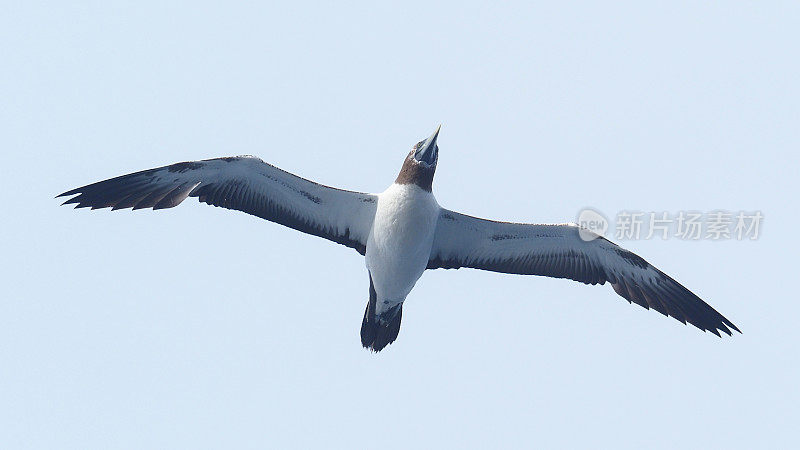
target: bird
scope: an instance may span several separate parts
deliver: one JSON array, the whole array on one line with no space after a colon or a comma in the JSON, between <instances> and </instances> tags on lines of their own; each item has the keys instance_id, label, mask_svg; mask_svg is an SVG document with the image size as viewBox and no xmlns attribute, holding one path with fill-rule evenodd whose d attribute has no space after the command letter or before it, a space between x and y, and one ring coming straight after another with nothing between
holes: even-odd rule
<instances>
[{"instance_id":1,"label":"bird","mask_svg":"<svg viewBox=\"0 0 800 450\"><path fill-rule=\"evenodd\" d=\"M600 235L574 224L537 224L504 222L473 217L441 207L431 191L439 155L438 138L441 128L440 124L433 133L413 146L405 158L397 178L384 192L376 194L350 191L322 185L282 170L253 156L237 156L182 162L120 176L66 191L56 197L69 197L62 205L74 204L76 208L146 209L158 210L175 207L189 197L196 197L202 203L247 213L352 248L364 257L369 281L369 295L360 330L361 346L378 353L398 338L402 316L403 304L425 270L469 268L511 274L534 275L569 279L591 285L610 284L616 293L628 301L721 337L720 331L730 336L739 328L692 292L636 254L617 245Z\"/></svg>"}]
</instances>

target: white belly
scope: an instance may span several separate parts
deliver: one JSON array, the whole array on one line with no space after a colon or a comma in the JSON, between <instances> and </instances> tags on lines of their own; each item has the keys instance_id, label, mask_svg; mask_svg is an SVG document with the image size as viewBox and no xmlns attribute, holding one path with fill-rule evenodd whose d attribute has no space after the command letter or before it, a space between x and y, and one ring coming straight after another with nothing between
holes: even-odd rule
<instances>
[{"instance_id":1,"label":"white belly","mask_svg":"<svg viewBox=\"0 0 800 450\"><path fill-rule=\"evenodd\" d=\"M403 301L427 267L440 208L433 195L412 184L406 185L393 184L383 193L379 195L375 219L366 247L366 264L371 276L377 295L378 302L377 309L382 310Z\"/></svg>"}]
</instances>

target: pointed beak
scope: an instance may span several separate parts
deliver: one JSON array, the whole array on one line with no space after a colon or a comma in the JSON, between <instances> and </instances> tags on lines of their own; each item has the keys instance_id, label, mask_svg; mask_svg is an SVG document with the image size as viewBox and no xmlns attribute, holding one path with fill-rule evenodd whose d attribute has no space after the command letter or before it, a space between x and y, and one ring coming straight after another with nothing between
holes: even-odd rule
<instances>
[{"instance_id":1,"label":"pointed beak","mask_svg":"<svg viewBox=\"0 0 800 450\"><path fill-rule=\"evenodd\" d=\"M423 144L419 147L415 153L415 158L419 161L425 162L430 165L432 165L436 162L436 158L438 150L437 144L437 140L441 127L441 123L430 137L425 140Z\"/></svg>"}]
</instances>

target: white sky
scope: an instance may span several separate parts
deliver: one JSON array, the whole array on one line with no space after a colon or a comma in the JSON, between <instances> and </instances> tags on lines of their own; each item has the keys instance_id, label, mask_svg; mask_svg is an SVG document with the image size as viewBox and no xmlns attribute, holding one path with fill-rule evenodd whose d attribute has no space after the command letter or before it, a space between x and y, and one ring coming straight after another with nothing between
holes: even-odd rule
<instances>
[{"instance_id":1,"label":"white sky","mask_svg":"<svg viewBox=\"0 0 800 450\"><path fill-rule=\"evenodd\" d=\"M640 4L525 2L485 5L400 2L255 4L63 2L10 2L0 17L0 137L3 146L2 297L0 304L0 444L4 448L374 448L442 447L785 448L798 445L798 307L795 279L800 100L798 51L800 8L796 2L690 2L649 8ZM95 212L58 207L53 195L90 182L171 162L249 153L304 177L345 188L379 193L392 182L409 147L443 123L434 192L442 206L487 218L541 222L570 222L587 205L611 215L618 211L759 210L766 216L759 241L687 242L675 239L623 243L703 297L745 332L723 340L623 301L610 287L465 270L427 272L407 300L399 340L377 356L361 349L358 334L369 285L362 258L352 250L242 214L197 204L194 198L169 211Z\"/></svg>"}]
</instances>

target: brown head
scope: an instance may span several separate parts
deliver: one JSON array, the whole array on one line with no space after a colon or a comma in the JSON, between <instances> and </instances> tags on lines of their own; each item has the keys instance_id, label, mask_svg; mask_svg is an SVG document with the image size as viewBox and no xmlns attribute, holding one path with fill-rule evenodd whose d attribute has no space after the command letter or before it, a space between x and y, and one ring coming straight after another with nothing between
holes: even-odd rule
<instances>
[{"instance_id":1,"label":"brown head","mask_svg":"<svg viewBox=\"0 0 800 450\"><path fill-rule=\"evenodd\" d=\"M400 172L395 182L397 184L415 184L427 192L432 192L432 183L435 172L438 159L438 149L437 140L441 124L430 137L417 143L409 153L404 162Z\"/></svg>"}]
</instances>

